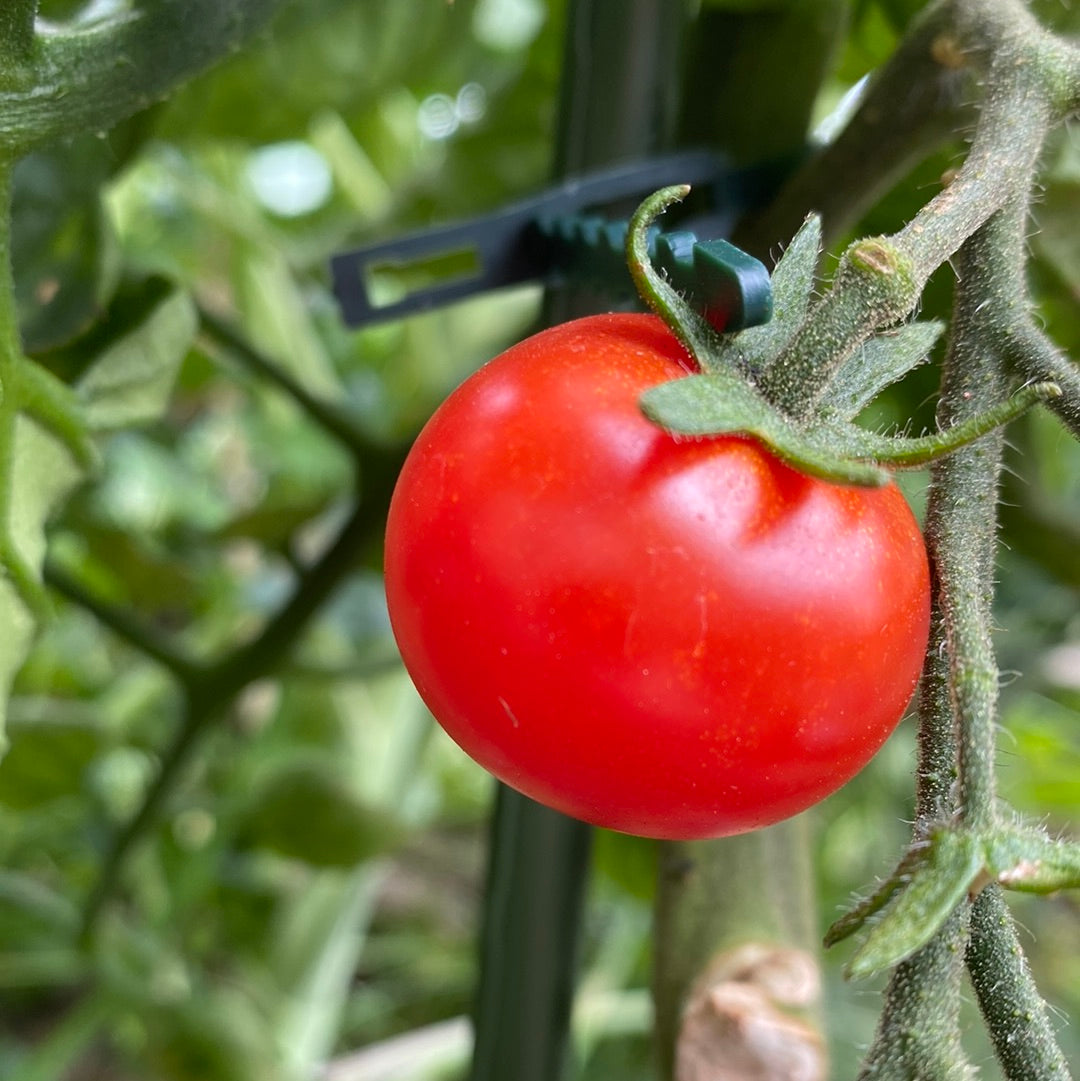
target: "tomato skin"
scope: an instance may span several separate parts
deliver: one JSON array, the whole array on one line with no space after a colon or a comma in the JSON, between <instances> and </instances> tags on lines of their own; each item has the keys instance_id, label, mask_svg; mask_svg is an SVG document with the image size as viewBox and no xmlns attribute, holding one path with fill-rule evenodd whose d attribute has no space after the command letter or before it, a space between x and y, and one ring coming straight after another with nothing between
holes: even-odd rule
<instances>
[{"instance_id":1,"label":"tomato skin","mask_svg":"<svg viewBox=\"0 0 1080 1081\"><path fill-rule=\"evenodd\" d=\"M678 439L647 421L637 403L644 389L694 370L681 345L653 315L592 316L553 328L516 345L471 376L436 411L405 462L391 505L386 538L386 587L391 623L406 667L433 715L468 754L506 783L543 803L600 826L657 838L688 839L734 834L777 822L821 800L865 766L899 721L917 681L928 637L929 577L925 548L913 515L896 486L873 490L838 486L798 474L749 437Z\"/></svg>"}]
</instances>

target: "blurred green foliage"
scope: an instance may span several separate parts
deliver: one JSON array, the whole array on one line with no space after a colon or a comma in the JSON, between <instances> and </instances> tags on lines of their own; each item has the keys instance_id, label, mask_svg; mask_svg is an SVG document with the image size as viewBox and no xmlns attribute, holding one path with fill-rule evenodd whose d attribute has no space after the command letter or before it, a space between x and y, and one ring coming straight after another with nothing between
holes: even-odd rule
<instances>
[{"instance_id":1,"label":"blurred green foliage","mask_svg":"<svg viewBox=\"0 0 1080 1081\"><path fill-rule=\"evenodd\" d=\"M109 351L123 394L102 391L102 436L102 475L79 491L52 532L52 559L96 597L197 656L210 656L255 636L343 518L355 463L285 392L201 337L189 348L173 285L230 322L306 390L348 408L376 446L402 445L455 383L532 325L540 298L528 289L353 333L342 329L327 287L328 256L357 241L490 208L542 185L550 162L562 47L563 3L534 0L313 0L291 4L258 43L121 128L35 154L20 166L14 252L28 349L73 384ZM79 604L56 597L54 613L17 681L0 791L0 1077L160 1081L341 1081L378 1077L360 1049L411 1033L416 1076L455 1076L466 1056L461 1028L425 1028L468 1013L491 782L432 725L396 660L382 601L378 530L371 533L350 579L310 625L283 667L249 686L199 747L153 830L133 854L88 950L78 931L111 838L137 812L181 717L176 687L162 666ZM1016 432L1015 476L1007 481L999 611L1002 669L1019 674L1004 692L1001 756L1002 796L1059 829L1074 828L1080 792L1080 450L1045 416L1030 416ZM575 1016L574 1077L652 1078L647 994L653 843L604 833L595 847L581 991ZM906 724L862 776L815 811L823 928L852 894L889 869L908 838L914 735ZM1037 217L1032 275L1050 330L1073 351L1078 341L1080 150L1068 135L1051 164ZM1080 1019L1080 924L1075 897L1020 904L1039 980L1061 1011ZM817 112L888 54L918 1L861 0L850 5L833 75ZM827 959L838 1077L851 1075L853 1050L870 1038L878 1006L874 990L841 982L842 949ZM865 227L895 229L930 193L952 150L885 199ZM928 368L888 394L874 419L925 424L934 375ZM121 358L171 332L184 362L137 365L128 384ZM735 12L786 7L774 2L708 4ZM55 0L42 13L63 19L82 5ZM945 279L926 298L933 315L949 296ZM1076 1024L1061 1035L1080 1059ZM917 503L924 478L908 482Z\"/></svg>"}]
</instances>

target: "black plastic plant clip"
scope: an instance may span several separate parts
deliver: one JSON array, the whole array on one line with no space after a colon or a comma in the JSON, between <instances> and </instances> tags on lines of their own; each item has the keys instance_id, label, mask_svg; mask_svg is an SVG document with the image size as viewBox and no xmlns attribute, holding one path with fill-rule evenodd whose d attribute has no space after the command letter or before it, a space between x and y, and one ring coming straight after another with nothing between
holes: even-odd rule
<instances>
[{"instance_id":1,"label":"black plastic plant clip","mask_svg":"<svg viewBox=\"0 0 1080 1081\"><path fill-rule=\"evenodd\" d=\"M664 272L671 284L721 332L767 323L773 314L770 274L762 263L724 239L700 241L692 231L664 232L654 226L649 233L649 254L654 264ZM626 265L625 247L628 225L626 221L612 222L598 216L571 216L539 221L538 228L551 241L553 265L565 278L589 282L604 281L614 288L632 289Z\"/></svg>"},{"instance_id":2,"label":"black plastic plant clip","mask_svg":"<svg viewBox=\"0 0 1080 1081\"><path fill-rule=\"evenodd\" d=\"M668 183L685 183L705 189L711 204L722 209L730 198L732 172L720 157L710 152L696 151L665 156L580 177L494 212L459 223L424 230L337 255L331 261L333 288L347 326L355 327L403 317L490 290L532 281L554 284L569 279L592 282L615 292L633 292L623 253L627 223L584 213L618 203L635 202ZM650 252L678 289L689 292L691 301L719 328L732 330L769 321L772 310L771 285L766 267L725 240L698 241L694 233L652 231Z\"/></svg>"}]
</instances>

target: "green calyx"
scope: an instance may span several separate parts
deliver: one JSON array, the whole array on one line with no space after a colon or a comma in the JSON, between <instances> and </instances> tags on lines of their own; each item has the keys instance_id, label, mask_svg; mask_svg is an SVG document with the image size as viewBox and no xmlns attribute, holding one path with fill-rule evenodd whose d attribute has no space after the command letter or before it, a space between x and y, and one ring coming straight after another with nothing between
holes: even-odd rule
<instances>
[{"instance_id":1,"label":"green calyx","mask_svg":"<svg viewBox=\"0 0 1080 1081\"><path fill-rule=\"evenodd\" d=\"M627 238L627 257L631 275L644 301L667 325L697 362L700 373L653 387L642 396L641 407L650 420L671 433L700 437L741 433L758 439L781 459L806 474L837 483L872 487L889 483L892 469L921 467L995 430L1035 404L1061 394L1055 383L1038 383L1025 386L1001 405L947 429L917 438L881 435L857 426L852 420L875 396L925 360L944 329L939 322L909 322L870 338L840 363L809 416L796 418L779 406L768 392L770 372L780 368L786 351L795 347L814 318L811 306L821 241L820 221L810 215L778 262L773 274L774 317L768 324L721 335L656 271L648 257L647 236L650 225L667 207L684 198L690 188L675 186L660 190L644 201L632 217ZM854 244L845 255L840 273L865 285L867 305L881 304L883 294L907 291L911 271L894 247L874 237Z\"/></svg>"}]
</instances>

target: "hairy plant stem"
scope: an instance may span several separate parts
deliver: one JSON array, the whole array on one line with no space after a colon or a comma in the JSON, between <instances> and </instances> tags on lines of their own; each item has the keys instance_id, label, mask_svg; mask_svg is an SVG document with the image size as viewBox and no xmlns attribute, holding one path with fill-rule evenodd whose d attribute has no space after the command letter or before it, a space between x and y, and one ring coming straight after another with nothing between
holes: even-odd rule
<instances>
[{"instance_id":1,"label":"hairy plant stem","mask_svg":"<svg viewBox=\"0 0 1080 1081\"><path fill-rule=\"evenodd\" d=\"M810 416L835 373L861 343L875 331L903 320L913 311L930 276L997 210L1016 197L1026 197L1036 162L1051 124L1063 119L1062 95L1054 77L1061 67L1048 71L1049 59L1061 51L1022 7L1009 0L999 6L990 4L985 23L974 16L984 14L985 0L956 4L965 15L955 45L982 65L988 91L970 151L956 178L896 234L853 244L841 261L833 287L814 306L786 352L761 378L762 389L769 399L799 419Z\"/></svg>"},{"instance_id":2,"label":"hairy plant stem","mask_svg":"<svg viewBox=\"0 0 1080 1081\"><path fill-rule=\"evenodd\" d=\"M945 430L1003 402L1012 372L1046 379L1061 375L1064 393L1055 406L1068 422L1076 408L1074 370L1033 326L1026 304L1024 232L1035 166L1048 130L1067 113L1077 66L1075 56L1041 30L1018 3L960 0L940 6L955 17L953 46L981 67L989 89L970 153L954 181L894 236L853 245L844 257L833 290L822 299L781 364L766 374L766 392L797 415L808 415L840 362L864 335L908 314L933 270L951 256L958 280L941 392L938 421ZM986 836L998 825L994 769L998 676L991 638L997 491L1003 440L996 432L934 464L926 527L935 594L929 650L921 690L915 843L944 820ZM925 947L896 967L888 986L880 1025L860 1076L863 1081L897 1078L962 1079L974 1076L960 1045L956 1020L963 960L967 962L988 1028L1009 1081L1062 1081L1068 1074L997 887L987 887L974 903L963 902ZM864 297L861 315L851 295Z\"/></svg>"},{"instance_id":3,"label":"hairy plant stem","mask_svg":"<svg viewBox=\"0 0 1080 1081\"><path fill-rule=\"evenodd\" d=\"M926 523L927 542L938 585L937 600L942 610L950 668L950 686L958 746L958 813L971 828L989 828L995 821L994 755L998 676L991 638L991 605L996 533L997 488L1003 442L1000 433L993 433L933 465ZM957 282L949 345L942 376L939 421L944 428L1000 403L1005 394L1005 371L988 306L1022 311L1022 297L1000 296L992 279L993 269L1015 253L1026 216L1026 200L1017 200L1008 211L1001 211L961 248L954 260Z\"/></svg>"},{"instance_id":4,"label":"hairy plant stem","mask_svg":"<svg viewBox=\"0 0 1080 1081\"><path fill-rule=\"evenodd\" d=\"M940 604L937 577L931 566L933 598L928 646L918 694L918 714L919 720L915 801L915 837L919 838L928 835L930 829L951 817L954 812L957 759L950 681L950 668L945 623Z\"/></svg>"},{"instance_id":5,"label":"hairy plant stem","mask_svg":"<svg viewBox=\"0 0 1080 1081\"><path fill-rule=\"evenodd\" d=\"M1070 359L1029 319L1026 323L1013 329L1006 345L1006 355L1012 367L1021 378L1037 381L1050 380L1057 384L1062 393L1055 401L1047 403L1076 437L1080 440L1080 367ZM1023 287L1023 275L1018 273L1019 285Z\"/></svg>"},{"instance_id":6,"label":"hairy plant stem","mask_svg":"<svg viewBox=\"0 0 1080 1081\"><path fill-rule=\"evenodd\" d=\"M997 486L1002 450L1000 436L985 440L987 453L980 456L975 446L937 464L928 515L928 536L943 583L942 602L948 616L953 689L958 731L960 815L971 828L987 829L996 824L995 787L997 676L990 634ZM1023 277L1027 199L1018 198L998 212L965 246L956 267L960 276L953 321L954 342L960 343L943 380L943 419L955 422L1003 392L1011 345L1031 328ZM976 900L967 963L986 1024L1008 1081L1060 1081L1070 1075L1016 937L1014 924L997 886L987 886Z\"/></svg>"},{"instance_id":7,"label":"hairy plant stem","mask_svg":"<svg viewBox=\"0 0 1080 1081\"><path fill-rule=\"evenodd\" d=\"M1046 1005L1039 994L1017 937L1015 925L999 886L991 885L983 889L974 902L966 958L971 981L1006 1078L1010 1081L1069 1081L1071 1076L1067 1062L1054 1034Z\"/></svg>"},{"instance_id":8,"label":"hairy plant stem","mask_svg":"<svg viewBox=\"0 0 1080 1081\"><path fill-rule=\"evenodd\" d=\"M988 834L997 824L994 766L998 676L991 638L991 612L996 534L996 506L1003 440L994 433L934 464L925 527L936 589L931 636L921 690L916 842L938 821L953 819L963 828ZM1042 1006L1019 952L1007 910L981 898L960 906L925 948L898 966L888 986L881 1023L861 1077L865 1081L896 1077L963 1078L974 1076L961 1053L955 1022L962 962L981 968L973 977L990 1032L1010 1080L1065 1077L1059 1072L1032 1072L1035 1065L1060 1063L1061 1054L1045 1021L1024 1031L1006 1002L1023 1001L1025 1014L1037 1019ZM1003 401L1007 374L1004 347L1012 329L1028 319L1023 291L1015 288L1023 257L1023 232L1027 215L1027 195L1015 197L972 235L952 261L958 277L950 336L942 377L939 420L945 428ZM988 961L1012 950L1012 964L994 969L994 987L990 986ZM978 912L977 943L967 937L971 912ZM953 1005L940 997L942 983L953 989ZM936 1033L928 1044L921 1036L928 1029Z\"/></svg>"},{"instance_id":9,"label":"hairy plant stem","mask_svg":"<svg viewBox=\"0 0 1080 1081\"><path fill-rule=\"evenodd\" d=\"M979 809L973 820L985 825L993 815L993 774L987 783L973 739L991 739L998 677L989 640L989 595L995 527L994 516L1001 438L994 433L934 464L926 525L934 586L931 632L920 690L915 841L922 840L933 826L956 815L959 805ZM976 1075L964 1055L959 1036L959 1006L970 909L967 903L958 908L928 944L894 970L887 986L877 1034L859 1076L860 1081L891 1081L916 1077L936 1081L966 1081ZM992 351L984 352L985 336L972 320L987 287L976 260L987 255L981 232L963 246L954 261L959 280L942 383L940 417L943 424L958 422L1001 401L1000 361Z\"/></svg>"},{"instance_id":10,"label":"hairy plant stem","mask_svg":"<svg viewBox=\"0 0 1080 1081\"><path fill-rule=\"evenodd\" d=\"M875 1038L858 1074L858 1081L972 1081L977 1074L966 1059L960 1041L959 1019L964 950L967 936L968 908L966 904L956 910L927 946L897 967L890 977Z\"/></svg>"}]
</instances>

